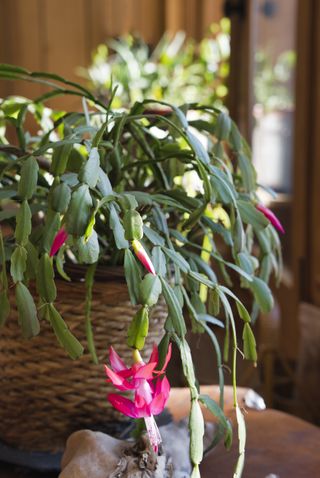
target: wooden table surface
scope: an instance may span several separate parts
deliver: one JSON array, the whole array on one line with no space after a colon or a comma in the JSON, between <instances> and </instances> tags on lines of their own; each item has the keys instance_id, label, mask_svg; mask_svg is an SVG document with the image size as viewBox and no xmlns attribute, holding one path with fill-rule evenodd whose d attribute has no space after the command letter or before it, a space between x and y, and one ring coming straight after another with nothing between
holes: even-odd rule
<instances>
[{"instance_id":1,"label":"wooden table surface","mask_svg":"<svg viewBox=\"0 0 320 478\"><path fill-rule=\"evenodd\" d=\"M246 411L247 440L245 468L242 478L264 478L272 474L282 478L315 478L320 477L320 429L317 427L297 418L275 410L256 411L251 409ZM201 478L231 478L233 474L233 469L237 459L237 450L238 442L235 429L233 446L229 452L225 451L221 443L205 458L201 467ZM186 417L189 409L189 391L185 389L172 389L168 407L176 420ZM0 478L56 478L56 475L40 474L0 464ZM231 389L226 386L225 411L235 425L235 415L233 410ZM218 394L218 388L214 386L206 386L201 388L202 393L206 393L217 400ZM247 389L239 389L239 404L245 394ZM212 416L206 413L206 418L212 421Z\"/></svg>"}]
</instances>

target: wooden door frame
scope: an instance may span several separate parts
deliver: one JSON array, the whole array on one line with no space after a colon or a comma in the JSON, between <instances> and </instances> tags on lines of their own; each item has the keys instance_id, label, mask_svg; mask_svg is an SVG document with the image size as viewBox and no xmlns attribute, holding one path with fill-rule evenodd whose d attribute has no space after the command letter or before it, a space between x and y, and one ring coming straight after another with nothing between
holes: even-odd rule
<instances>
[{"instance_id":1,"label":"wooden door frame","mask_svg":"<svg viewBox=\"0 0 320 478\"><path fill-rule=\"evenodd\" d=\"M320 135L319 131L320 119L320 31L318 27L320 23L320 2L316 0L298 0L296 47L297 57L295 84L294 162L293 167L292 244L293 289L290 294L291 308L293 316L283 317L281 335L289 345L285 347L285 354L293 358L298 357L299 339L298 305L303 301L320 306L320 221L319 217L320 203ZM254 0L248 0L245 4L246 10L244 16L235 15L231 16L231 57L230 66L231 70L229 86L230 92L228 105L232 116L239 125L244 136L250 140L252 128L250 119L251 115L252 68L250 26Z\"/></svg>"}]
</instances>

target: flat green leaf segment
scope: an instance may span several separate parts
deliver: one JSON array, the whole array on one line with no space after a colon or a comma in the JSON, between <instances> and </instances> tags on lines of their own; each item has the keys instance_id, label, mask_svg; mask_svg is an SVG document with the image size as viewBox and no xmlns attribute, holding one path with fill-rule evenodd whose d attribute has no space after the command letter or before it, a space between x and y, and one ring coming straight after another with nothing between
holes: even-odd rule
<instances>
[{"instance_id":1,"label":"flat green leaf segment","mask_svg":"<svg viewBox=\"0 0 320 478\"><path fill-rule=\"evenodd\" d=\"M31 100L19 97L5 98L0 105L0 220L10 233L0 237L0 325L10 320L9 284L14 291L22 333L27 338L41 333L41 318L48 320L59 343L73 360L78 358L86 345L93 360L97 362L91 320L91 304L94 299L96 270L101 267L121 266L128 289L128 299L135 308L132 322L127 332L127 344L134 349L143 349L154 307L162 300L168 312L160 348L160 364L170 343L175 341L180 353L183 372L191 393L190 452L194 477L199 476L199 466L203 453L203 419L200 405L206 407L217 419L219 425L211 447L223 439L228 448L231 443L231 427L223 412L224 370L231 369L235 408L237 412L240 456L235 476L241 476L244 461L245 441L244 420L236 399L236 366L238 355L255 363L258 359L253 323L260 311L267 314L274 305L268 282L273 275L279 282L282 267L281 246L277 232L267 218L256 208L258 201L256 176L247 145L225 110L193 104L183 104L180 108L154 99L138 102L124 110L113 110L111 104L99 100L86 88L55 75L30 71L10 65L0 65L0 79L39 82L47 88L42 97ZM70 262L87 267L85 312L86 344L79 343L56 307L56 279L71 280L65 266ZM188 329L195 334L207 333L212 344L212 356L207 359L218 366L216 374L220 389L219 404L199 392L192 355L186 338ZM74 95L79 101L75 112L53 111L45 101L59 95ZM40 133L36 136L30 134L26 120L27 112L38 125ZM17 129L17 141L11 145L9 132L12 126ZM244 304L238 296L242 287L250 299Z\"/></svg>"}]
</instances>

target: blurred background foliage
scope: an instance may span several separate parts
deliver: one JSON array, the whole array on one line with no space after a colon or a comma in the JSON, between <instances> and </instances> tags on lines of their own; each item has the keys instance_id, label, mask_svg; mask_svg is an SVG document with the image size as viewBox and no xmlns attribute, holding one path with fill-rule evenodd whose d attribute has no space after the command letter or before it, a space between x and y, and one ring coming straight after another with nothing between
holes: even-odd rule
<instances>
[{"instance_id":1,"label":"blurred background foliage","mask_svg":"<svg viewBox=\"0 0 320 478\"><path fill-rule=\"evenodd\" d=\"M294 95L291 86L293 78L293 74L296 62L296 54L294 50L287 50L278 55L274 61L272 54L265 49L259 49L255 55L255 62L256 74L254 80L254 85L255 103L263 107L264 112L284 110L292 109L294 104Z\"/></svg>"},{"instance_id":2,"label":"blurred background foliage","mask_svg":"<svg viewBox=\"0 0 320 478\"><path fill-rule=\"evenodd\" d=\"M117 87L117 92L113 102L113 108L127 107L137 101L141 101L147 98L166 101L178 105L196 102L208 105L217 104L223 104L228 92L227 83L229 72L230 40L230 20L223 17L220 22L211 25L207 35L199 42L187 37L183 30L173 35L165 33L155 48L151 49L147 43L140 37L135 35L124 35L117 39L110 39L96 48L92 55L92 64L87 68L79 67L78 73L87 79L90 87L103 101L110 99L112 88Z\"/></svg>"}]
</instances>

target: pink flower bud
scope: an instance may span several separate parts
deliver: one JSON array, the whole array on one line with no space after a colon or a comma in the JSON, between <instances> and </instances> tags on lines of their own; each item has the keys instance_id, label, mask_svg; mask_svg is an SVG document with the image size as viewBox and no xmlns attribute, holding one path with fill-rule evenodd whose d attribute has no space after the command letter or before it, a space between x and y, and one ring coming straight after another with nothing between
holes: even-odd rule
<instances>
[{"instance_id":1,"label":"pink flower bud","mask_svg":"<svg viewBox=\"0 0 320 478\"><path fill-rule=\"evenodd\" d=\"M256 207L256 209L260 211L270 222L274 227L282 233L283 233L284 235L285 231L281 223L274 213L268 208L261 204L257 204Z\"/></svg>"},{"instance_id":2,"label":"pink flower bud","mask_svg":"<svg viewBox=\"0 0 320 478\"><path fill-rule=\"evenodd\" d=\"M147 253L140 242L135 239L132 241L132 245L135 255L147 270L149 272L154 275L156 275L156 273L153 265Z\"/></svg>"},{"instance_id":3,"label":"pink flower bud","mask_svg":"<svg viewBox=\"0 0 320 478\"><path fill-rule=\"evenodd\" d=\"M57 233L54 239L49 253L50 257L54 256L62 246L64 244L68 237L68 234L64 228L63 226Z\"/></svg>"}]
</instances>

